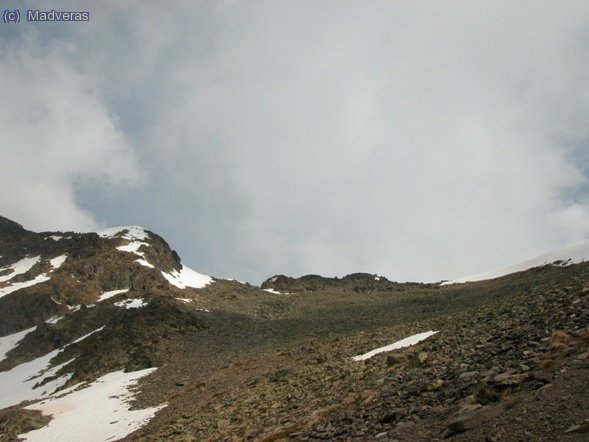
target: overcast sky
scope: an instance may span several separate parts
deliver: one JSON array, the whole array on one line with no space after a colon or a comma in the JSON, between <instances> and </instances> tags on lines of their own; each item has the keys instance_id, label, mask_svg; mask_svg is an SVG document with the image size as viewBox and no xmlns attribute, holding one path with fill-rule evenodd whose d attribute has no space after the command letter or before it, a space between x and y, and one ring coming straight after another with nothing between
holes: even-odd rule
<instances>
[{"instance_id":1,"label":"overcast sky","mask_svg":"<svg viewBox=\"0 0 589 442\"><path fill-rule=\"evenodd\" d=\"M589 1L545 1L353 1L287 0L248 1L214 0L175 2L50 2L56 10L89 10L90 22L0 24L0 213L33 230L89 230L112 225L141 225L164 236L187 265L203 273L258 283L275 274L340 276L361 270L397 280L436 281L494 269L589 237ZM2 7L40 8L47 2L3 2Z\"/></svg>"}]
</instances>

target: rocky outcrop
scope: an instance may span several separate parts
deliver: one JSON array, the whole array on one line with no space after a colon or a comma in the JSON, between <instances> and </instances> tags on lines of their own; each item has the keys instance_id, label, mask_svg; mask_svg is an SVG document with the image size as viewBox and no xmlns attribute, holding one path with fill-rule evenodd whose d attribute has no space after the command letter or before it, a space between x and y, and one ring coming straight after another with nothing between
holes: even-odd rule
<instances>
[{"instance_id":1,"label":"rocky outcrop","mask_svg":"<svg viewBox=\"0 0 589 442\"><path fill-rule=\"evenodd\" d=\"M401 283L390 281L385 277L367 273L353 273L340 278L329 278L316 275L306 275L298 278L294 278L283 275L276 275L264 281L261 286L264 289L273 289L282 292L298 293L315 292L325 290L348 291L359 293L373 291L404 291L419 288L432 288L437 287L437 284L412 283L414 282Z\"/></svg>"}]
</instances>

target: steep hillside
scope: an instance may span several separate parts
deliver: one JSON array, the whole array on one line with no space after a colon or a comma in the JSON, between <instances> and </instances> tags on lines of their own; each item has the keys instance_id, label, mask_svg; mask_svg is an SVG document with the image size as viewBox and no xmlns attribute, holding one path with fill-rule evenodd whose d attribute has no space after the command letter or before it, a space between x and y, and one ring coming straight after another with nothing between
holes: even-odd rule
<instances>
[{"instance_id":1,"label":"steep hillside","mask_svg":"<svg viewBox=\"0 0 589 442\"><path fill-rule=\"evenodd\" d=\"M273 276L259 287L213 278L191 271L161 237L140 227L123 227L93 233L31 232L4 217L0 220L0 440L67 440L66 433L89 440L269 441L282 440L508 440L586 440L589 429L589 400L585 392L589 385L589 264L546 265L484 281L450 285L392 282L382 276L358 273L341 278Z\"/></svg>"}]
</instances>

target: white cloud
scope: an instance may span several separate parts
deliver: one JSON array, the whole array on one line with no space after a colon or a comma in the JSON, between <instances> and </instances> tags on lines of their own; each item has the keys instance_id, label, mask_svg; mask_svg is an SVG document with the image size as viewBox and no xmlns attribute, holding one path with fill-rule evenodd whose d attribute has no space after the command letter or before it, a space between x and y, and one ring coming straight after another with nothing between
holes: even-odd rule
<instances>
[{"instance_id":1,"label":"white cloud","mask_svg":"<svg viewBox=\"0 0 589 442\"><path fill-rule=\"evenodd\" d=\"M96 227L95 215L81 206L76 199L76 187L81 184L93 183L108 187L135 183L141 176L133 158L133 152L125 135L118 127L116 119L105 105L93 78L81 74L73 66L66 54L67 48L56 45L48 50L37 45L34 38L1 49L0 82L4 87L0 104L0 132L2 136L2 160L0 164L0 185L4 190L0 195L0 203L4 214L32 229L88 229Z\"/></svg>"},{"instance_id":2,"label":"white cloud","mask_svg":"<svg viewBox=\"0 0 589 442\"><path fill-rule=\"evenodd\" d=\"M326 2L308 9L266 3L219 19L218 28L225 30L227 22L240 24L230 32L216 34L214 54L206 59L182 60L172 73L179 100L166 110L156 138L166 153L178 149L207 165L213 165L234 184L246 206L245 217L237 220L244 253L258 257L255 262L272 272L341 274L366 269L399 278L436 279L504 264L589 235L589 226L578 216L564 216L572 210L563 198L569 191L587 183L569 143L587 132L587 120L577 113L589 105L583 27L589 20L589 9L583 3L536 7L531 2L505 9L506 4L487 5L457 2L458 7L413 5L331 9ZM206 143L214 144L219 163L209 159Z\"/></svg>"},{"instance_id":3,"label":"white cloud","mask_svg":"<svg viewBox=\"0 0 589 442\"><path fill-rule=\"evenodd\" d=\"M587 184L589 125L589 48L586 40L589 11L587 2L427 2L235 2L178 4L178 9L163 15L159 3L95 9L93 27L79 28L76 69L58 64L61 77L73 76L74 91L103 117L103 145L128 154L129 145L107 111L114 105L134 145L141 145L142 164L149 164L150 182L133 197L133 222L157 227L179 250L187 263L206 273L256 281L277 272L338 274L366 270L400 279L433 279L450 278L502 266L589 236ZM71 177L110 167L108 161L98 168L84 158L55 176L52 189L69 189L72 212L84 215L75 203ZM102 176L111 180L129 174L131 160L123 169ZM86 89L79 86L89 78L97 80ZM42 60L48 63L57 57L52 53Z\"/></svg>"}]
</instances>

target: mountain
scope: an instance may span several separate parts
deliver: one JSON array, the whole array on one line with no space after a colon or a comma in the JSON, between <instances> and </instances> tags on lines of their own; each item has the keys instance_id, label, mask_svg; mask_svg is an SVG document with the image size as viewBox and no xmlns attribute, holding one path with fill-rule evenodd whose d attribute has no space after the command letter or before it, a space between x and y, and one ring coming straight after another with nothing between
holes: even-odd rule
<instances>
[{"instance_id":1,"label":"mountain","mask_svg":"<svg viewBox=\"0 0 589 442\"><path fill-rule=\"evenodd\" d=\"M458 278L454 280L442 282L444 285L449 284L488 280L531 269L532 268L547 265L554 265L565 266L589 261L589 239L575 244L569 245L555 251L529 259L511 266L492 271L474 275Z\"/></svg>"},{"instance_id":2,"label":"mountain","mask_svg":"<svg viewBox=\"0 0 589 442\"><path fill-rule=\"evenodd\" d=\"M340 278L272 276L261 287L207 276L188 268L161 236L140 227L121 227L95 232L32 232L10 220L0 217L0 440L60 441L161 440L184 441L391 440L586 440L589 430L589 397L589 268L582 244L521 266L500 277L461 284L397 283L375 274L357 273Z\"/></svg>"}]
</instances>

